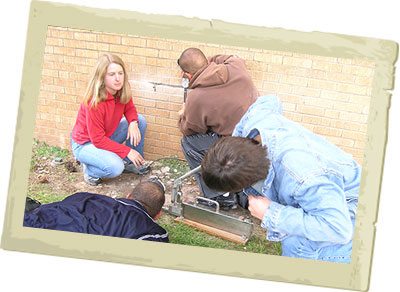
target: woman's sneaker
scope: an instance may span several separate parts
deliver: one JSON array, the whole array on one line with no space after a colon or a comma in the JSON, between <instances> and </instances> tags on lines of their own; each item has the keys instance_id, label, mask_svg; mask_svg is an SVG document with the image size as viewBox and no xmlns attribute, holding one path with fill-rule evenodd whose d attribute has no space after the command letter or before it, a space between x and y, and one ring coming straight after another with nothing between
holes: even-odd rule
<instances>
[{"instance_id":1,"label":"woman's sneaker","mask_svg":"<svg viewBox=\"0 0 400 292\"><path fill-rule=\"evenodd\" d=\"M148 173L151 169L151 167L149 166L144 166L144 165L137 167L132 163L126 163L124 169L123 173L133 173L139 175L143 175Z\"/></svg>"},{"instance_id":2,"label":"woman's sneaker","mask_svg":"<svg viewBox=\"0 0 400 292\"><path fill-rule=\"evenodd\" d=\"M95 186L99 185L102 181L101 178L95 178L85 173L84 174L84 178L85 182L89 184L90 185Z\"/></svg>"},{"instance_id":3,"label":"woman's sneaker","mask_svg":"<svg viewBox=\"0 0 400 292\"><path fill-rule=\"evenodd\" d=\"M90 185L95 186L99 185L102 181L101 178L95 178L86 173L86 164L82 163L81 163L84 175L84 179L86 183L88 183Z\"/></svg>"}]
</instances>

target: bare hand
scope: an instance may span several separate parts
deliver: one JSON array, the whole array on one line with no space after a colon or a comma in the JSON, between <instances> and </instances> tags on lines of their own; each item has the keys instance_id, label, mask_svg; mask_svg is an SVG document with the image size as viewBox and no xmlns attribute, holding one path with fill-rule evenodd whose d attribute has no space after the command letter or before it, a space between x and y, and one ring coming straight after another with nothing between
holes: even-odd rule
<instances>
[{"instance_id":1,"label":"bare hand","mask_svg":"<svg viewBox=\"0 0 400 292\"><path fill-rule=\"evenodd\" d=\"M144 161L143 157L140 154L140 153L133 149L131 149L127 156L132 162L135 166L136 167L140 167L138 166L143 165Z\"/></svg>"},{"instance_id":2,"label":"bare hand","mask_svg":"<svg viewBox=\"0 0 400 292\"><path fill-rule=\"evenodd\" d=\"M138 123L135 121L130 123L128 128L127 139L130 139L130 143L135 147L139 144L141 140L141 136L140 131L138 127Z\"/></svg>"},{"instance_id":3,"label":"bare hand","mask_svg":"<svg viewBox=\"0 0 400 292\"><path fill-rule=\"evenodd\" d=\"M178 113L179 117L182 117L184 113L185 109L185 105L184 103L181 109Z\"/></svg>"},{"instance_id":4,"label":"bare hand","mask_svg":"<svg viewBox=\"0 0 400 292\"><path fill-rule=\"evenodd\" d=\"M251 213L251 215L261 220L263 219L264 215L267 210L269 206L271 201L268 198L264 197L250 195L248 199L249 203L248 209Z\"/></svg>"}]
</instances>

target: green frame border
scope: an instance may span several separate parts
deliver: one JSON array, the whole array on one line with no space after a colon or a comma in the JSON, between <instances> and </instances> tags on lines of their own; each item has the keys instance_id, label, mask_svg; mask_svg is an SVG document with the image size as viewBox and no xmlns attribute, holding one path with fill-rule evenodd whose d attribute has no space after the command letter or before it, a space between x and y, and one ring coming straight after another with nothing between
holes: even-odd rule
<instances>
[{"instance_id":1,"label":"green frame border","mask_svg":"<svg viewBox=\"0 0 400 292\"><path fill-rule=\"evenodd\" d=\"M301 32L229 23L216 20L191 19L179 16L151 15L128 11L108 10L37 1L32 1L31 5L17 123L4 226L1 245L3 249L69 257L97 260L240 277L364 291L368 290L383 167L387 136L388 116L391 94L387 91L393 89L394 77L394 67L398 54L398 44L392 41L317 32ZM370 60L376 63L368 125L367 137L351 265L341 264L196 247L138 241L126 239L38 229L22 227L22 222L29 171L29 165L35 122L47 28L48 25L123 34L149 36L189 41L194 41L325 56Z\"/></svg>"}]
</instances>

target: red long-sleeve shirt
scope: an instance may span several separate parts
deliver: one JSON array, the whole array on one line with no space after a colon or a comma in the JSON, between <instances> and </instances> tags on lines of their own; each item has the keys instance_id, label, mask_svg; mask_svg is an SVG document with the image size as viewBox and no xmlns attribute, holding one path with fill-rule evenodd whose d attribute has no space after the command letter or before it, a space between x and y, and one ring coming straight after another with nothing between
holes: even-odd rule
<instances>
[{"instance_id":1,"label":"red long-sleeve shirt","mask_svg":"<svg viewBox=\"0 0 400 292\"><path fill-rule=\"evenodd\" d=\"M137 111L132 99L126 104L122 104L119 98L114 96L107 92L108 93L107 100L98 104L96 108L91 108L82 104L79 109L76 122L72 132L72 139L77 143L82 145L88 142L92 142L95 147L113 152L123 159L127 156L130 150L128 146L112 141L109 137L114 133L118 126L123 115L129 123L133 121L138 121Z\"/></svg>"}]
</instances>

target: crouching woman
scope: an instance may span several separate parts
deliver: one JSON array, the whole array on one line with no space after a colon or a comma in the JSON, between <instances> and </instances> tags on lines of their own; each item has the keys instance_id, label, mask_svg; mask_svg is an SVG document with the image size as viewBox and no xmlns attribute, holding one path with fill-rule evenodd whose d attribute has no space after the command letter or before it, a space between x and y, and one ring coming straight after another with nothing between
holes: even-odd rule
<instances>
[{"instance_id":1,"label":"crouching woman","mask_svg":"<svg viewBox=\"0 0 400 292\"><path fill-rule=\"evenodd\" d=\"M100 57L91 76L83 101L79 109L76 122L72 132L71 144L73 153L77 160L83 165L84 179L89 185L97 185L101 183L103 178L113 178L118 176L123 172L139 174L145 174L151 169L143 165L144 161L143 154L143 145L146 126L146 121L144 117L136 112L136 108L133 102L125 66L121 58L111 54L107 54Z\"/></svg>"}]
</instances>

